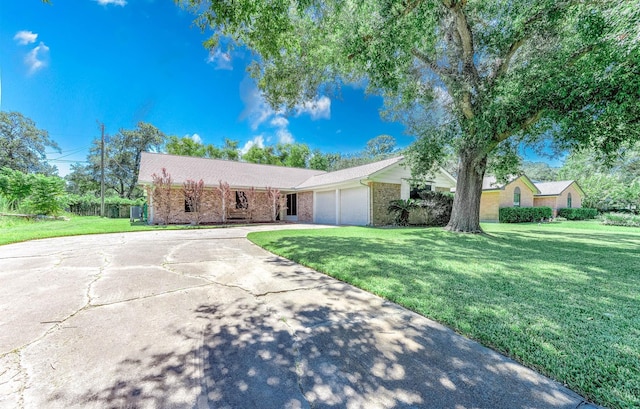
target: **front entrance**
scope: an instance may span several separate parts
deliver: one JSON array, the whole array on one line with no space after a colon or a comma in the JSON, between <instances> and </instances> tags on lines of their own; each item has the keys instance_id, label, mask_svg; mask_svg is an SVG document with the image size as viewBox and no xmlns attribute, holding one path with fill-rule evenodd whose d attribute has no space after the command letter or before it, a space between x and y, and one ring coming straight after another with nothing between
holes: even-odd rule
<instances>
[{"instance_id":1,"label":"front entrance","mask_svg":"<svg viewBox=\"0 0 640 409\"><path fill-rule=\"evenodd\" d=\"M286 194L286 204L285 221L297 221L298 219L297 197L296 193Z\"/></svg>"}]
</instances>

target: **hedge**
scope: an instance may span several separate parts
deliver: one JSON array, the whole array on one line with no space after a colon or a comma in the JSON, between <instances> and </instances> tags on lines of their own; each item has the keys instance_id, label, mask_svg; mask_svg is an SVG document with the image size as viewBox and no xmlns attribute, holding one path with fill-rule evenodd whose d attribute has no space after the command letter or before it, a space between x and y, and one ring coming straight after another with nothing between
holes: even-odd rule
<instances>
[{"instance_id":1,"label":"hedge","mask_svg":"<svg viewBox=\"0 0 640 409\"><path fill-rule=\"evenodd\" d=\"M627 213L609 213L602 216L602 223L606 225L624 226L631 227L640 227L640 215L636 215Z\"/></svg>"},{"instance_id":2,"label":"hedge","mask_svg":"<svg viewBox=\"0 0 640 409\"><path fill-rule=\"evenodd\" d=\"M591 208L564 208L558 210L558 216L565 218L568 220L581 220L594 219L598 214L597 209Z\"/></svg>"},{"instance_id":3,"label":"hedge","mask_svg":"<svg viewBox=\"0 0 640 409\"><path fill-rule=\"evenodd\" d=\"M507 207L505 208L500 208L499 213L499 221L502 223L511 223L534 222L541 221L547 219L551 219L552 215L552 209L549 207Z\"/></svg>"}]
</instances>

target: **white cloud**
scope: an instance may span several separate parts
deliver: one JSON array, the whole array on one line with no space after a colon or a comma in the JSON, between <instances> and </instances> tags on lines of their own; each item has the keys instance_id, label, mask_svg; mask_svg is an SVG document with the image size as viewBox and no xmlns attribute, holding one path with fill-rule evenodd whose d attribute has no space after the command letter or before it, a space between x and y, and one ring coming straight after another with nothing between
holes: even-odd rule
<instances>
[{"instance_id":1,"label":"white cloud","mask_svg":"<svg viewBox=\"0 0 640 409\"><path fill-rule=\"evenodd\" d=\"M256 130L260 125L267 121L276 113L269 105L250 79L246 78L240 83L240 96L245 106L245 108L239 117L242 119L248 119L252 130Z\"/></svg>"},{"instance_id":2,"label":"white cloud","mask_svg":"<svg viewBox=\"0 0 640 409\"><path fill-rule=\"evenodd\" d=\"M276 131L276 134L278 138L278 142L284 144L290 144L294 142L294 138L293 136L287 128L281 128Z\"/></svg>"},{"instance_id":3,"label":"white cloud","mask_svg":"<svg viewBox=\"0 0 640 409\"><path fill-rule=\"evenodd\" d=\"M32 74L48 65L49 51L49 47L42 42L40 44L30 51L25 57L24 61L28 68L28 73Z\"/></svg>"},{"instance_id":4,"label":"white cloud","mask_svg":"<svg viewBox=\"0 0 640 409\"><path fill-rule=\"evenodd\" d=\"M261 135L255 137L251 140L246 142L244 146L240 149L241 154L243 155L247 153L251 147L255 145L259 147L259 148L263 148L264 146L264 137Z\"/></svg>"},{"instance_id":5,"label":"white cloud","mask_svg":"<svg viewBox=\"0 0 640 409\"><path fill-rule=\"evenodd\" d=\"M294 137L288 129L289 124L289 120L283 116L283 112L273 110L251 80L246 78L240 85L240 96L245 106L240 119L247 119L252 130L257 130L261 125L266 124L274 129L278 142L283 143L294 143ZM330 106L330 100L326 98L327 101L321 101L319 105L323 106ZM311 112L313 108L307 108L304 113ZM264 137L260 140L264 143ZM247 150L250 146L245 145Z\"/></svg>"},{"instance_id":6,"label":"white cloud","mask_svg":"<svg viewBox=\"0 0 640 409\"><path fill-rule=\"evenodd\" d=\"M95 0L97 3L104 6L109 5L114 5L123 7L124 6L128 3L127 2L126 0Z\"/></svg>"},{"instance_id":7,"label":"white cloud","mask_svg":"<svg viewBox=\"0 0 640 409\"><path fill-rule=\"evenodd\" d=\"M296 107L296 116L299 116L303 114L309 114L312 120L323 119L330 119L331 111L331 99L325 96L324 96L314 101L308 101L301 104Z\"/></svg>"},{"instance_id":8,"label":"white cloud","mask_svg":"<svg viewBox=\"0 0 640 409\"><path fill-rule=\"evenodd\" d=\"M16 33L13 39L17 41L19 45L25 45L30 44L35 42L38 36L39 35L30 31L23 30Z\"/></svg>"},{"instance_id":9,"label":"white cloud","mask_svg":"<svg viewBox=\"0 0 640 409\"><path fill-rule=\"evenodd\" d=\"M196 133L195 133L192 135L186 134L185 137L192 139L195 143L200 144L202 144L202 140L200 136Z\"/></svg>"},{"instance_id":10,"label":"white cloud","mask_svg":"<svg viewBox=\"0 0 640 409\"><path fill-rule=\"evenodd\" d=\"M210 52L206 62L214 66L216 70L233 70L232 60L231 56L229 52L223 53L219 48L214 51Z\"/></svg>"},{"instance_id":11,"label":"white cloud","mask_svg":"<svg viewBox=\"0 0 640 409\"><path fill-rule=\"evenodd\" d=\"M277 116L273 118L270 123L272 126L281 128L286 127L288 126L289 122L285 117L281 116Z\"/></svg>"}]
</instances>

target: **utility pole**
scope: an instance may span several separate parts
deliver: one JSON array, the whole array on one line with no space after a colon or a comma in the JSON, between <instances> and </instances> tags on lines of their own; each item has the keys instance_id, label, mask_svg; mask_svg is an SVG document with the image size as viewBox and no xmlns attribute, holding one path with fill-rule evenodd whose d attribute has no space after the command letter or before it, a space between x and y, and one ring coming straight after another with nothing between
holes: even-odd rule
<instances>
[{"instance_id":1,"label":"utility pole","mask_svg":"<svg viewBox=\"0 0 640 409\"><path fill-rule=\"evenodd\" d=\"M101 217L105 217L105 179L104 177L105 173L104 169L105 155L105 141L104 130L105 128L103 122L101 125L101 213Z\"/></svg>"}]
</instances>

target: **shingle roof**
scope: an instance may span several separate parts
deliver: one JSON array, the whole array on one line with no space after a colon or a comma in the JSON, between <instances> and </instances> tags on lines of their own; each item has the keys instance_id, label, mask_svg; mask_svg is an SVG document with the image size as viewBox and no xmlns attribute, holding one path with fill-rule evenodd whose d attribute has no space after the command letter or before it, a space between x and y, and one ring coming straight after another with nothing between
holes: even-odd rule
<instances>
[{"instance_id":1,"label":"shingle roof","mask_svg":"<svg viewBox=\"0 0 640 409\"><path fill-rule=\"evenodd\" d=\"M174 184L180 184L189 179L196 181L202 179L207 186L213 186L218 184L220 180L228 183L232 186L243 187L271 187L281 189L291 189L313 176L326 173L325 171L246 163L242 162L171 155L144 152L142 153L138 183L152 183L152 175L161 173L164 167L171 176Z\"/></svg>"},{"instance_id":2,"label":"shingle roof","mask_svg":"<svg viewBox=\"0 0 640 409\"><path fill-rule=\"evenodd\" d=\"M483 183L482 190L502 190L509 184L513 182L518 179L522 178L523 182L533 191L534 195L540 194L536 184L531 181L526 175L512 175L507 177L507 183L502 183L498 182L495 176L485 176L483 179Z\"/></svg>"},{"instance_id":3,"label":"shingle roof","mask_svg":"<svg viewBox=\"0 0 640 409\"><path fill-rule=\"evenodd\" d=\"M518 176L513 175L508 177L507 183L498 182L496 176L484 176L483 181L482 190L495 190L502 189L509 183L518 178Z\"/></svg>"},{"instance_id":4,"label":"shingle roof","mask_svg":"<svg viewBox=\"0 0 640 409\"><path fill-rule=\"evenodd\" d=\"M536 187L541 191L540 195L559 195L566 189L575 181L572 180L564 180L566 181L545 182L535 183Z\"/></svg>"},{"instance_id":5,"label":"shingle roof","mask_svg":"<svg viewBox=\"0 0 640 409\"><path fill-rule=\"evenodd\" d=\"M372 163L336 171L313 176L297 186L298 189L311 188L319 186L337 184L349 181L364 179L370 176L402 161L404 157L400 156L398 157L392 158Z\"/></svg>"}]
</instances>

